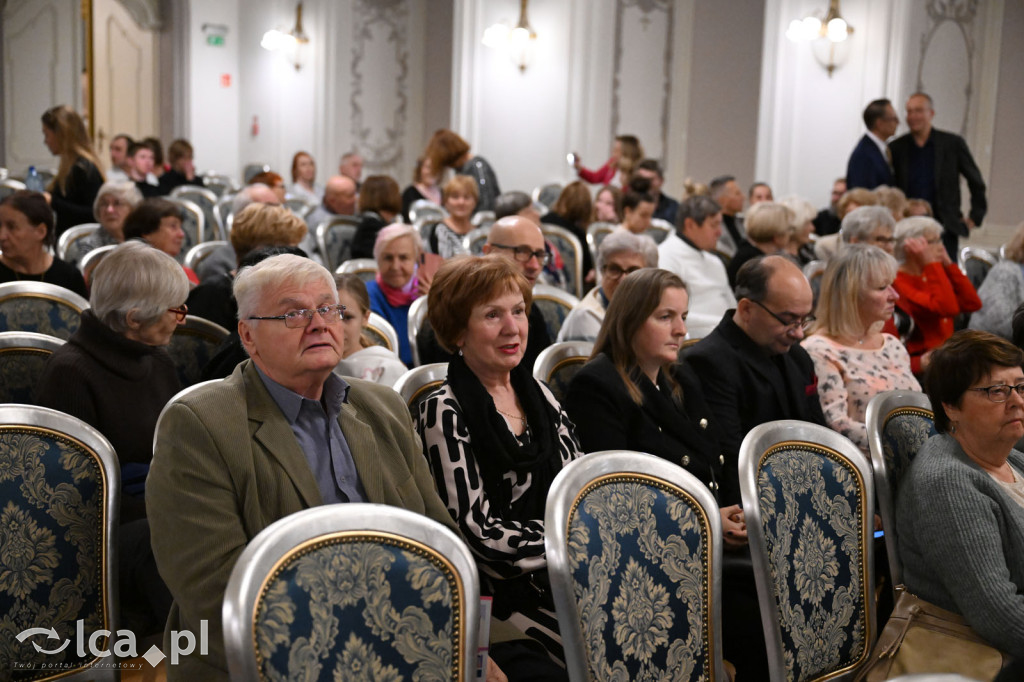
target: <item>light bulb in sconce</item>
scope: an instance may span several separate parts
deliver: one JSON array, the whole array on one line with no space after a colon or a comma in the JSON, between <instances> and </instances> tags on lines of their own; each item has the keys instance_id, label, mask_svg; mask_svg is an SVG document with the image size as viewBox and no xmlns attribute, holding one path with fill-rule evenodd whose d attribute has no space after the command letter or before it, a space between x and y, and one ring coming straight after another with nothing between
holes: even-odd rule
<instances>
[{"instance_id":1,"label":"light bulb in sconce","mask_svg":"<svg viewBox=\"0 0 1024 682\"><path fill-rule=\"evenodd\" d=\"M835 42L841 42L846 40L848 36L848 28L847 23L844 19L837 17L830 20L827 25L827 36L830 41Z\"/></svg>"},{"instance_id":2,"label":"light bulb in sconce","mask_svg":"<svg viewBox=\"0 0 1024 682\"><path fill-rule=\"evenodd\" d=\"M488 27L485 31L481 42L488 48L498 48L502 46L507 38L509 33L509 28L506 22L498 22Z\"/></svg>"}]
</instances>

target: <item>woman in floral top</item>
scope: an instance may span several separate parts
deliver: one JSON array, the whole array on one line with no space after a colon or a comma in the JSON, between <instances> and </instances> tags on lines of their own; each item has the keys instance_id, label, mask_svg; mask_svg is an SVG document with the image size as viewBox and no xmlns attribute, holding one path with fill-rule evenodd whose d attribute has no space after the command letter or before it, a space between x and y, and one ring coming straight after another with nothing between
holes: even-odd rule
<instances>
[{"instance_id":1,"label":"woman in floral top","mask_svg":"<svg viewBox=\"0 0 1024 682\"><path fill-rule=\"evenodd\" d=\"M824 275L812 334L801 343L814 361L822 409L829 426L852 441L864 452L869 451L864 417L868 403L877 393L897 389L922 390L912 372L909 353L897 338L881 331L883 323L892 317L899 296L892 285L897 273L897 264L893 257L873 245L844 245L840 254L831 261Z\"/></svg>"}]
</instances>

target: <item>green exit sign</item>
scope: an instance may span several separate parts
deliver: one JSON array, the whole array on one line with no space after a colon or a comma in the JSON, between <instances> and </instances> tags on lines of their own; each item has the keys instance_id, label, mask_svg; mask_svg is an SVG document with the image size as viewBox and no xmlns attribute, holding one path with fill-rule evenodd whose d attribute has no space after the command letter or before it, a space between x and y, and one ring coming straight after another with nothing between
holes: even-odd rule
<instances>
[{"instance_id":1,"label":"green exit sign","mask_svg":"<svg viewBox=\"0 0 1024 682\"><path fill-rule=\"evenodd\" d=\"M223 47L225 44L225 37L222 35L211 34L206 36L206 41L208 45L218 47Z\"/></svg>"}]
</instances>

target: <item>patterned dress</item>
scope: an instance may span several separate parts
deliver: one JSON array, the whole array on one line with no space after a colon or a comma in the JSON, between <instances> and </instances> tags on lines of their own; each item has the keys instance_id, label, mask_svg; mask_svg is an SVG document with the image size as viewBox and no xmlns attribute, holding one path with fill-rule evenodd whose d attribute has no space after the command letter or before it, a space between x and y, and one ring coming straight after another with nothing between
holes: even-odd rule
<instances>
[{"instance_id":1,"label":"patterned dress","mask_svg":"<svg viewBox=\"0 0 1024 682\"><path fill-rule=\"evenodd\" d=\"M866 408L871 399L878 393L898 389L920 391L921 387L911 370L910 356L898 338L883 333L884 342L881 348L871 349L844 346L824 336L816 334L805 339L801 344L812 358L818 381L818 391L823 412L829 427L853 441L863 452L868 453L868 441L865 423Z\"/></svg>"},{"instance_id":2,"label":"patterned dress","mask_svg":"<svg viewBox=\"0 0 1024 682\"><path fill-rule=\"evenodd\" d=\"M477 458L485 453L476 453L459 404L447 381L421 404L417 428L441 499L458 525L466 542L474 554L484 583L513 579L537 573L543 575L546 584L546 565L543 518L516 518L516 503L532 485L550 486L551 481L534 481L531 473L519 474L511 470L504 476L503 484L511 489L512 513L504 518L492 507L483 489ZM519 608L507 620L527 635L539 641L559 660L563 660L556 616L547 609ZM542 394L558 413L557 425L561 466L583 455L570 420L546 386L541 385Z\"/></svg>"}]
</instances>

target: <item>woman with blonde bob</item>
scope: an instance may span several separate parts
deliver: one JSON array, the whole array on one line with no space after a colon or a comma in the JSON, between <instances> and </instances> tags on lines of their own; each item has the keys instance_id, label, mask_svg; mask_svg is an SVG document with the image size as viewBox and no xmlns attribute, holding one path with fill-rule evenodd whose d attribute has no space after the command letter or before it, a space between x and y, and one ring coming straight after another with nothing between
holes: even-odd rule
<instances>
[{"instance_id":1,"label":"woman with blonde bob","mask_svg":"<svg viewBox=\"0 0 1024 682\"><path fill-rule=\"evenodd\" d=\"M94 150L83 120L75 111L63 104L47 110L41 117L44 142L50 152L60 158L57 172L47 189L50 194L48 199L57 217L56 225L58 237L66 228L93 221L93 204L105 177L100 169L100 162Z\"/></svg>"},{"instance_id":2,"label":"woman with blonde bob","mask_svg":"<svg viewBox=\"0 0 1024 682\"><path fill-rule=\"evenodd\" d=\"M894 258L877 247L850 243L829 264L823 276L822 287L816 310L816 321L802 344L813 360L822 410L829 426L852 441L864 452L868 453L868 441L864 420L868 402L877 393L897 389L920 390L920 385L911 370L909 353L897 338L881 331L885 321L891 318L899 295L893 286L898 266Z\"/></svg>"},{"instance_id":3,"label":"woman with blonde bob","mask_svg":"<svg viewBox=\"0 0 1024 682\"><path fill-rule=\"evenodd\" d=\"M1013 340L1012 320L1015 312L1024 301L1024 221L1018 227L1012 237L1003 250L1003 258L991 268L977 291L983 307L972 314L968 325L970 329L988 331L1008 340Z\"/></svg>"},{"instance_id":4,"label":"woman with blonde bob","mask_svg":"<svg viewBox=\"0 0 1024 682\"><path fill-rule=\"evenodd\" d=\"M446 258L467 253L462 241L463 237L473 229L472 216L478 205L479 191L476 183L472 178L464 175L456 175L445 184L442 190L442 204L449 215L440 222L436 223L429 237L430 252Z\"/></svg>"},{"instance_id":5,"label":"woman with blonde bob","mask_svg":"<svg viewBox=\"0 0 1024 682\"><path fill-rule=\"evenodd\" d=\"M531 368L521 363L528 335L527 314L533 298L530 284L513 261L501 255L478 257L462 256L443 263L434 277L428 297L428 318L440 344L450 352L458 351L449 364L446 382L421 403L417 426L438 491L477 560L485 592L493 595L493 615L540 641L554 657L563 658L547 573L544 540L544 516L548 489L561 468L582 454L570 421L549 390L533 378Z\"/></svg>"},{"instance_id":6,"label":"woman with blonde bob","mask_svg":"<svg viewBox=\"0 0 1024 682\"><path fill-rule=\"evenodd\" d=\"M751 206L747 212L744 221L747 239L741 244L730 261L727 270L731 287L735 287L736 277L740 267L748 261L761 256L777 254L785 251L790 241L792 230L793 212L783 204L770 201L762 201Z\"/></svg>"}]
</instances>

